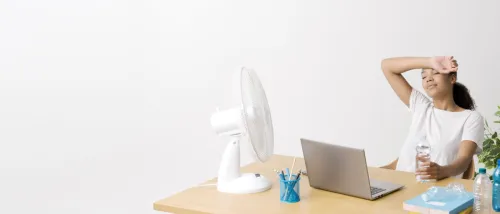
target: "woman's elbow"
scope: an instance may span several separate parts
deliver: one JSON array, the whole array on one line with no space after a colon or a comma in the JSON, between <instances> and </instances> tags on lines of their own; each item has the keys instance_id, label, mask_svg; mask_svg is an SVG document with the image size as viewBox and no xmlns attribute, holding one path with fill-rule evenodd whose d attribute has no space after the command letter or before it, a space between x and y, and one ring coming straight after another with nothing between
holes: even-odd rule
<instances>
[{"instance_id":1,"label":"woman's elbow","mask_svg":"<svg viewBox=\"0 0 500 214\"><path fill-rule=\"evenodd\" d=\"M381 70L384 72L388 72L390 69L389 70L390 66L390 59L386 58L387 59L383 59L381 62Z\"/></svg>"}]
</instances>

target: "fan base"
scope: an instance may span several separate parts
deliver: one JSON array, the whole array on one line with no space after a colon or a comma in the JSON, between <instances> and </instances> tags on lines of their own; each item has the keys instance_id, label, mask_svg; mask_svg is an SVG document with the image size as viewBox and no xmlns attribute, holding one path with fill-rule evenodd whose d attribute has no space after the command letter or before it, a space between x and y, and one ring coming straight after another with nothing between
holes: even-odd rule
<instances>
[{"instance_id":1,"label":"fan base","mask_svg":"<svg viewBox=\"0 0 500 214\"><path fill-rule=\"evenodd\" d=\"M256 193L265 191L269 190L272 186L272 184L267 178L260 174L252 173L244 173L239 177L233 180L223 183L224 184L219 183L217 187L218 191L226 193L239 194L243 194Z\"/></svg>"}]
</instances>

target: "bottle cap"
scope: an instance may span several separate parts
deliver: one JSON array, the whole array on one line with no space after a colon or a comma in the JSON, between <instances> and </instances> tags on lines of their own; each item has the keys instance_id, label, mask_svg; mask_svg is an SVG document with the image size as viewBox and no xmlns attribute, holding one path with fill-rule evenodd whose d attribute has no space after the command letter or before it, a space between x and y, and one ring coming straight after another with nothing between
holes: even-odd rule
<instances>
[{"instance_id":1,"label":"bottle cap","mask_svg":"<svg viewBox=\"0 0 500 214\"><path fill-rule=\"evenodd\" d=\"M484 168L479 168L479 173L482 174L486 174L486 169Z\"/></svg>"}]
</instances>

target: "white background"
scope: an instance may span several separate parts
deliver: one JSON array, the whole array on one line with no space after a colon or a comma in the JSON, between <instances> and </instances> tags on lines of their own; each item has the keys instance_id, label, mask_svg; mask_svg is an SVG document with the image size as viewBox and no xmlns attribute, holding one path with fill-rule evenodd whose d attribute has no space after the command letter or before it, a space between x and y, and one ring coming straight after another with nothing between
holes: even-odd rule
<instances>
[{"instance_id":1,"label":"white background","mask_svg":"<svg viewBox=\"0 0 500 214\"><path fill-rule=\"evenodd\" d=\"M153 202L215 176L225 142L214 134L208 121L216 106L225 108L237 103L232 94L232 76L242 65L256 69L266 90L272 111L275 131L275 153L302 156L299 138L306 137L366 149L368 164L375 167L395 159L409 127L410 115L386 82L380 70L380 62L384 57L454 55L460 63L459 80L468 86L483 115L490 120L500 101L500 66L498 62L500 46L500 2L494 0L477 2L467 1L316 1L281 0L227 1L117 0L71 1L57 0L1 0L0 8L0 213L153 213ZM421 89L418 71L408 73L411 84ZM243 164L251 161L245 154Z\"/></svg>"}]
</instances>

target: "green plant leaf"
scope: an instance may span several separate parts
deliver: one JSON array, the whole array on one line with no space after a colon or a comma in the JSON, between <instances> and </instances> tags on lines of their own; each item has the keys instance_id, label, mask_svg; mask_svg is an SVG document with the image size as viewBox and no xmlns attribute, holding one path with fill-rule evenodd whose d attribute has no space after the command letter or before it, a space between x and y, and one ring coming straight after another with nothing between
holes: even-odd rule
<instances>
[{"instance_id":1,"label":"green plant leaf","mask_svg":"<svg viewBox=\"0 0 500 214\"><path fill-rule=\"evenodd\" d=\"M487 139L483 142L483 150L485 151L489 151L491 146L495 143L494 142L492 139L489 138Z\"/></svg>"},{"instance_id":2,"label":"green plant leaf","mask_svg":"<svg viewBox=\"0 0 500 214\"><path fill-rule=\"evenodd\" d=\"M494 121L494 123L500 123L500 119L499 121Z\"/></svg>"},{"instance_id":3,"label":"green plant leaf","mask_svg":"<svg viewBox=\"0 0 500 214\"><path fill-rule=\"evenodd\" d=\"M488 159L488 160L484 162L485 166L485 168L490 169L496 167L494 166L495 164L493 160L494 159Z\"/></svg>"},{"instance_id":4,"label":"green plant leaf","mask_svg":"<svg viewBox=\"0 0 500 214\"><path fill-rule=\"evenodd\" d=\"M493 145L495 144L494 140L491 138L487 138L489 139L486 139L484 143L486 144Z\"/></svg>"},{"instance_id":5,"label":"green plant leaf","mask_svg":"<svg viewBox=\"0 0 500 214\"><path fill-rule=\"evenodd\" d=\"M479 160L479 163L485 163L486 161L485 162L486 158L482 157L483 158L479 158L478 162Z\"/></svg>"},{"instance_id":6,"label":"green plant leaf","mask_svg":"<svg viewBox=\"0 0 500 214\"><path fill-rule=\"evenodd\" d=\"M497 111L495 114L495 116L499 116L500 118L500 111Z\"/></svg>"},{"instance_id":7,"label":"green plant leaf","mask_svg":"<svg viewBox=\"0 0 500 214\"><path fill-rule=\"evenodd\" d=\"M489 128L489 125L486 119L485 122L486 128L490 129Z\"/></svg>"},{"instance_id":8,"label":"green plant leaf","mask_svg":"<svg viewBox=\"0 0 500 214\"><path fill-rule=\"evenodd\" d=\"M490 149L489 154L492 155L496 157L500 155L500 147L494 147Z\"/></svg>"},{"instance_id":9,"label":"green plant leaf","mask_svg":"<svg viewBox=\"0 0 500 214\"><path fill-rule=\"evenodd\" d=\"M489 155L489 150L490 152L489 148L487 149L486 150L483 146L483 151L479 154L478 159L479 157L479 161L480 161ZM490 145L491 147L491 144Z\"/></svg>"},{"instance_id":10,"label":"green plant leaf","mask_svg":"<svg viewBox=\"0 0 500 214\"><path fill-rule=\"evenodd\" d=\"M488 155L488 150L483 150L479 156L478 155L478 160L480 163L484 163L487 158L486 158Z\"/></svg>"},{"instance_id":11,"label":"green plant leaf","mask_svg":"<svg viewBox=\"0 0 500 214\"><path fill-rule=\"evenodd\" d=\"M497 138L498 134L497 136L497 132L493 133L494 134L490 137L493 139Z\"/></svg>"},{"instance_id":12,"label":"green plant leaf","mask_svg":"<svg viewBox=\"0 0 500 214\"><path fill-rule=\"evenodd\" d=\"M485 163L492 159L496 158L496 154L494 155L493 156L490 150L483 150L483 152L481 152L481 153L478 157L478 161L481 163L487 164Z\"/></svg>"}]
</instances>

